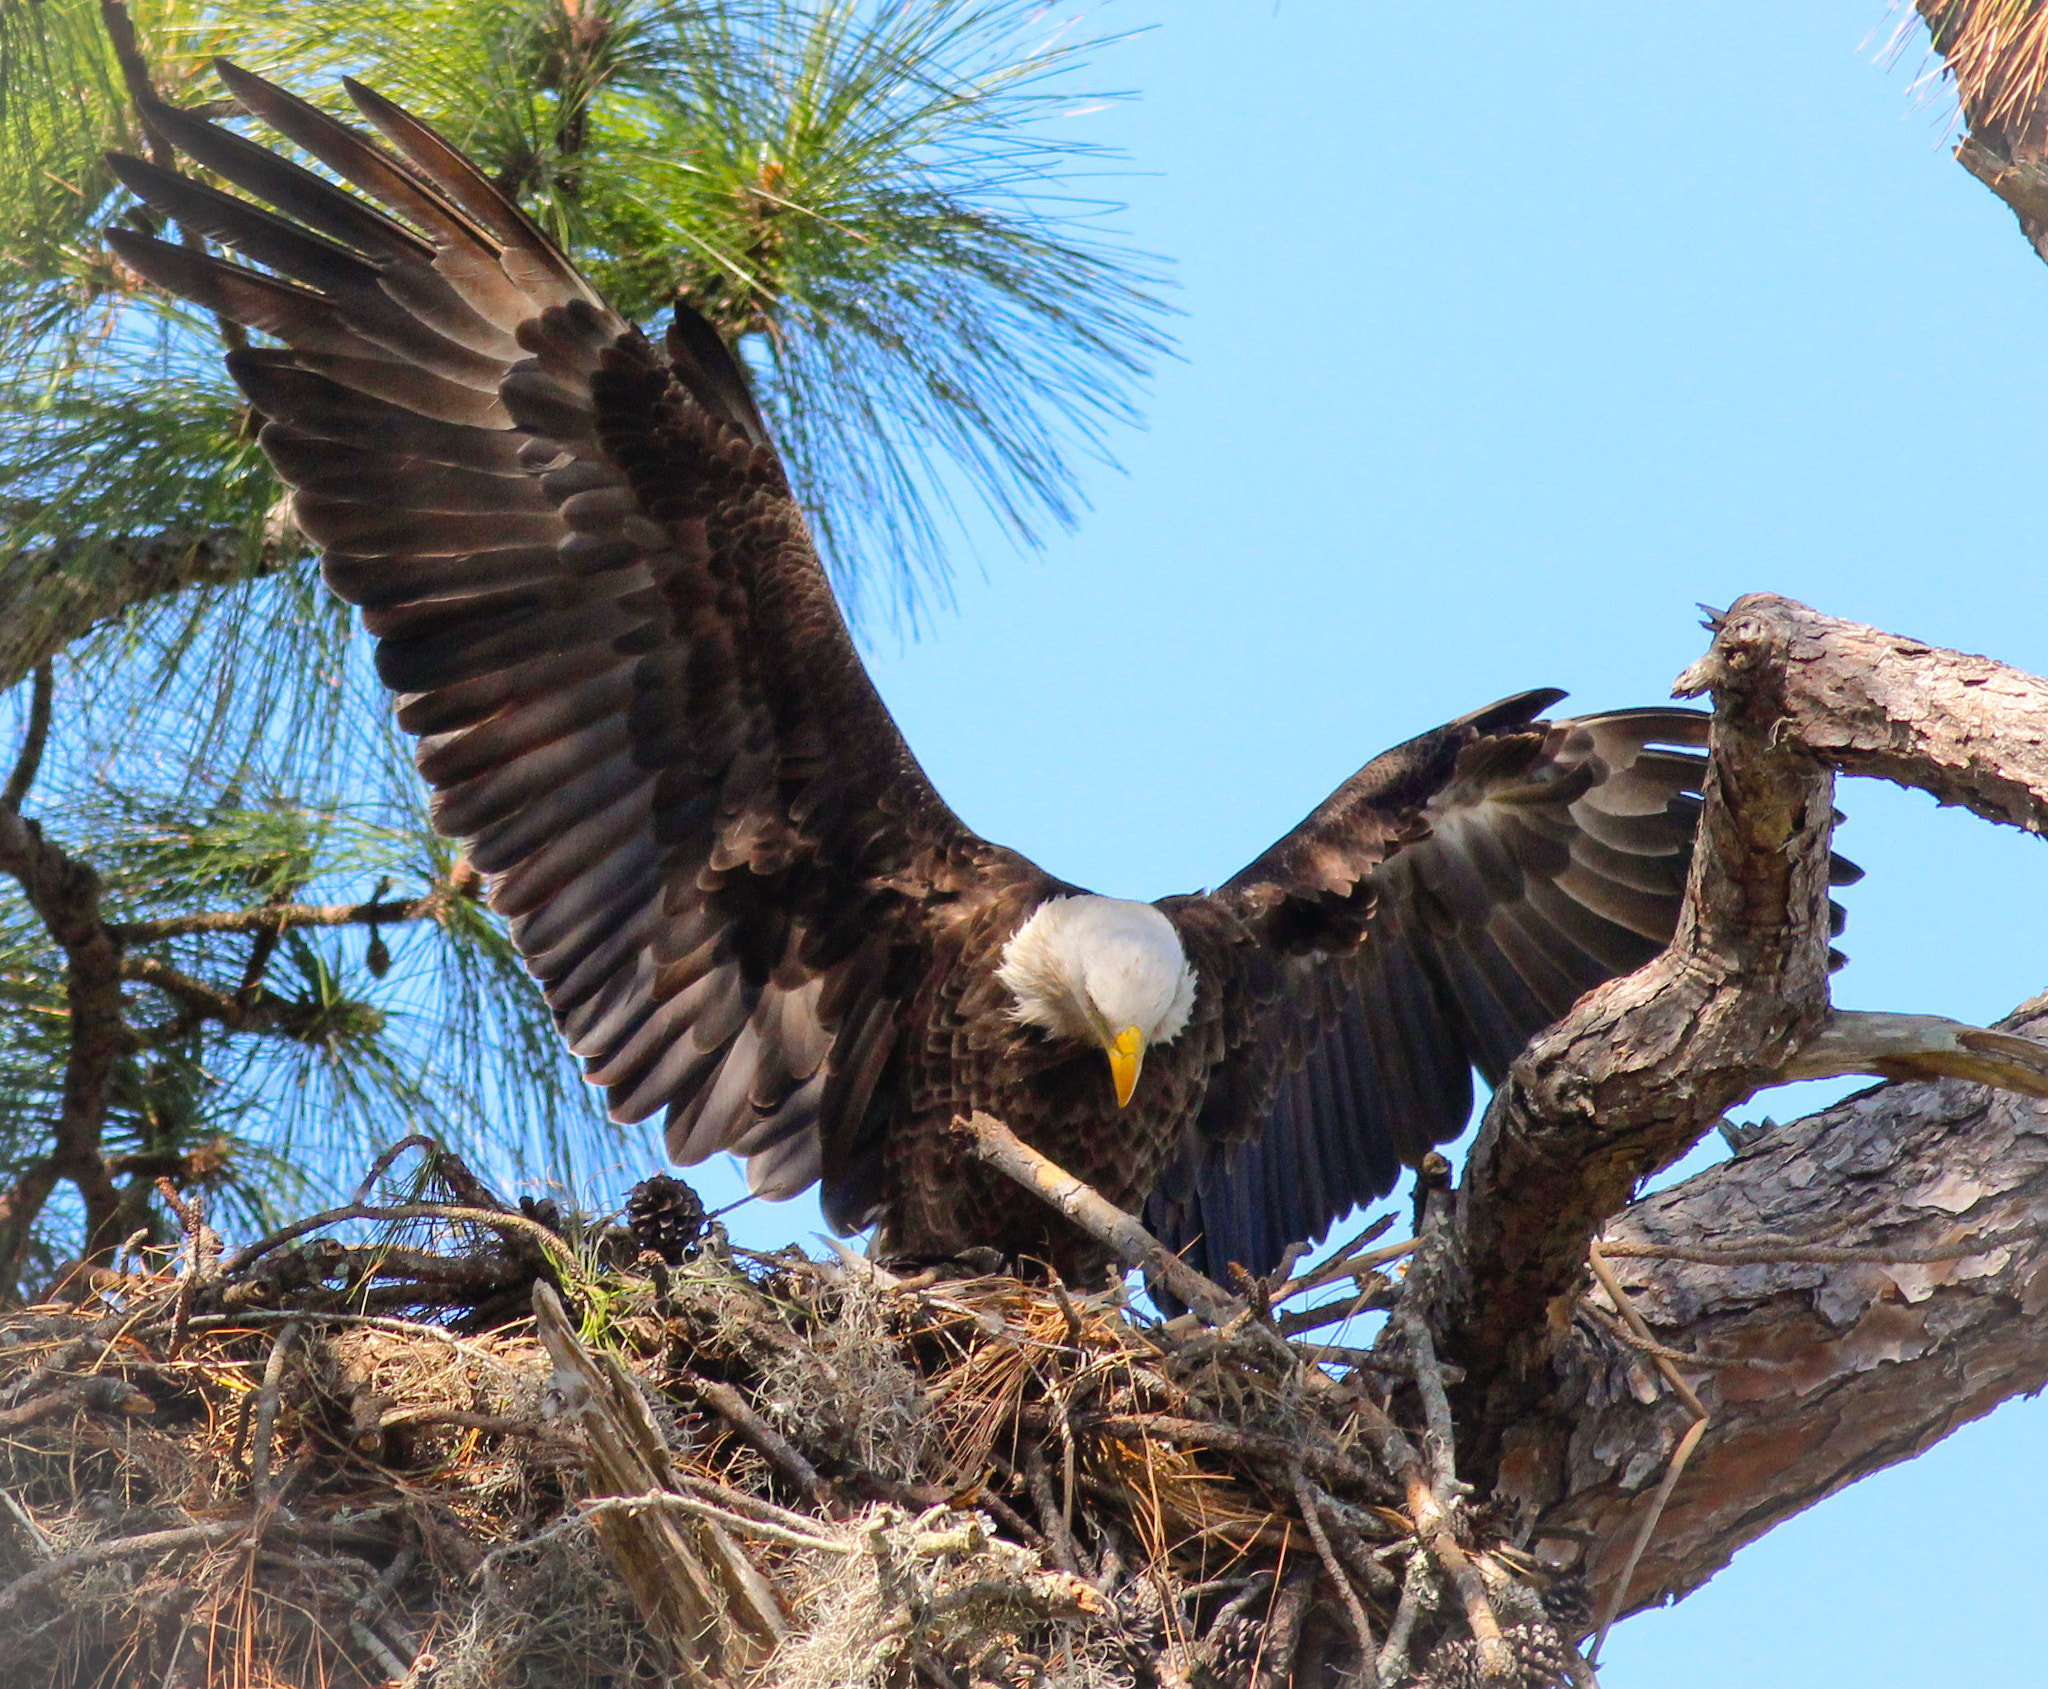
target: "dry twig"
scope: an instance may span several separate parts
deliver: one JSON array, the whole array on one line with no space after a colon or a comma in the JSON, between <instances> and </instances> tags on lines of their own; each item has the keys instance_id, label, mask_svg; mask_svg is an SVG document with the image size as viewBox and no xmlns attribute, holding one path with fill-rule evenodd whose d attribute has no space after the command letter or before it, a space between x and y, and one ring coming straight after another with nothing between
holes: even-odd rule
<instances>
[{"instance_id":1,"label":"dry twig","mask_svg":"<svg viewBox=\"0 0 2048 1689\"><path fill-rule=\"evenodd\" d=\"M1159 1244L1135 1217L1114 1206L1081 1181L1017 1138L1003 1123L979 1112L953 1124L974 1154L1037 1195L1075 1225L1108 1247L1127 1267L1144 1273L1212 1325L1223 1325L1242 1311L1242 1303Z\"/></svg>"}]
</instances>

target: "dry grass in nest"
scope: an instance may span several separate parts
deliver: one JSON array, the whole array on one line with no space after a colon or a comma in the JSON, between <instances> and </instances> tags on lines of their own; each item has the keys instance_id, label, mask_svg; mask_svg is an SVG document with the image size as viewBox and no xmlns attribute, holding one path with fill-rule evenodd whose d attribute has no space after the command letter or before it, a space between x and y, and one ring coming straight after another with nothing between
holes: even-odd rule
<instances>
[{"instance_id":1,"label":"dry grass in nest","mask_svg":"<svg viewBox=\"0 0 2048 1689\"><path fill-rule=\"evenodd\" d=\"M302 1238L221 1262L202 1232L158 1268L98 1276L85 1299L0 1314L0 1681L70 1686L572 1689L677 1683L712 1689L1039 1685L1060 1689L1335 1682L1360 1666L1359 1625L1377 1653L1399 1638L1396 1682L1455 1682L1478 1658L1455 1593L1405 1511L1398 1421L1413 1410L1385 1370L1330 1363L1248 1316L1234 1332L1142 1319L1121 1300L1006 1277L894 1279L860 1261L732 1252L715 1231L696 1261L669 1267L600 1230L557 1239L468 1183L439 1218L416 1202L364 1244ZM1561 1684L1566 1665L1544 1589L1459 1521L1518 1651L1512 1683ZM1392 1296L1392 1283L1363 1265L1345 1295Z\"/></svg>"}]
</instances>

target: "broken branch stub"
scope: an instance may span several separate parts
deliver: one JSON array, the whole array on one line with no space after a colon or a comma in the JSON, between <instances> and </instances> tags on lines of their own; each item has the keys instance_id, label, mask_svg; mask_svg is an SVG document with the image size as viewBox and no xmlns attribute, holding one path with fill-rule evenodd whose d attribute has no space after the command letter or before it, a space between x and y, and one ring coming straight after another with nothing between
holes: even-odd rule
<instances>
[{"instance_id":1,"label":"broken branch stub","mask_svg":"<svg viewBox=\"0 0 2048 1689\"><path fill-rule=\"evenodd\" d=\"M1762 682L1778 710L1778 734L1843 773L1881 778L1927 792L1941 802L1963 806L1985 819L2039 833L2048 825L2048 681L1984 657L1951 650L1833 617L1775 594L1749 594L1721 617L1710 652L1679 678L1682 692L1755 689Z\"/></svg>"},{"instance_id":2,"label":"broken branch stub","mask_svg":"<svg viewBox=\"0 0 2048 1689\"><path fill-rule=\"evenodd\" d=\"M765 1660L786 1632L784 1617L769 1585L728 1532L715 1519L679 1519L655 1508L598 1511L591 1523L681 1682L700 1689L742 1680ZM593 1353L579 1340L552 1288L538 1281L532 1291L536 1333L556 1369L552 1389L560 1418L574 1424L584 1437L589 1480L599 1495L639 1497L672 1489L674 1476L665 1439L625 1370L612 1357Z\"/></svg>"},{"instance_id":3,"label":"broken branch stub","mask_svg":"<svg viewBox=\"0 0 2048 1689\"><path fill-rule=\"evenodd\" d=\"M2005 1032L1978 1028L1936 1016L1836 1010L1780 1071L1780 1080L1805 1080L1860 1074L1889 1079L1959 1078L2038 1098L2048 1098L2048 1045Z\"/></svg>"}]
</instances>

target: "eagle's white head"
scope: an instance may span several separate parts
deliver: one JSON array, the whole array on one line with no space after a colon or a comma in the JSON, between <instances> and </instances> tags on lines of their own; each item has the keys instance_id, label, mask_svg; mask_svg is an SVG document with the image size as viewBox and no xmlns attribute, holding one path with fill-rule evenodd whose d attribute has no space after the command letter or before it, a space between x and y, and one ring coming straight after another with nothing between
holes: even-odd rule
<instances>
[{"instance_id":1,"label":"eagle's white head","mask_svg":"<svg viewBox=\"0 0 2048 1689\"><path fill-rule=\"evenodd\" d=\"M997 976L1013 997L1012 1018L1060 1037L1102 1048L1109 1059L1118 1106L1126 1105L1135 1087L1147 1047L1172 1041L1186 1025L1194 1002L1196 978L1173 924L1151 904L1080 894L1049 901L1036 908L1005 946Z\"/></svg>"}]
</instances>

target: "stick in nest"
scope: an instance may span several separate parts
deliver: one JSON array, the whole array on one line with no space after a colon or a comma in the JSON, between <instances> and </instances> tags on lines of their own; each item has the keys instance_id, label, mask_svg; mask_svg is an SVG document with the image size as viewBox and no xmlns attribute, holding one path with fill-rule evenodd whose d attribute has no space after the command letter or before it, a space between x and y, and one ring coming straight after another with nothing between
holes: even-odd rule
<instances>
[{"instance_id":1,"label":"stick in nest","mask_svg":"<svg viewBox=\"0 0 2048 1689\"><path fill-rule=\"evenodd\" d=\"M972 1153L1041 1198L1073 1224L1108 1247L1120 1261L1158 1283L1210 1324L1221 1325L1243 1311L1241 1303L1157 1241L1137 1218L1112 1204L1086 1184L1016 1137L1004 1123L978 1110L969 1119L955 1119L952 1129L962 1137Z\"/></svg>"},{"instance_id":2,"label":"stick in nest","mask_svg":"<svg viewBox=\"0 0 2048 1689\"><path fill-rule=\"evenodd\" d=\"M1404 1572L1398 1606L1378 1658L1375 1676L1379 1689L1397 1689L1407 1675L1413 1634L1419 1620L1437 1605L1437 1594L1430 1575L1428 1556L1418 1550L1411 1554Z\"/></svg>"},{"instance_id":3,"label":"stick in nest","mask_svg":"<svg viewBox=\"0 0 2048 1689\"><path fill-rule=\"evenodd\" d=\"M1425 1409L1427 1465L1413 1443L1364 1396L1359 1401L1367 1427L1374 1432L1388 1464L1403 1477L1410 1516L1420 1538L1447 1577L1459 1599L1476 1648L1482 1681L1504 1681L1513 1670L1513 1661L1483 1579L1456 1539L1449 1498L1465 1489L1455 1474L1455 1445L1443 1369L1428 1330L1426 1308L1444 1271L1450 1209L1448 1191L1440 1186L1427 1192L1415 1257L1392 1321L1409 1355L1414 1380Z\"/></svg>"},{"instance_id":4,"label":"stick in nest","mask_svg":"<svg viewBox=\"0 0 2048 1689\"><path fill-rule=\"evenodd\" d=\"M1346 1567L1339 1557L1321 1516L1321 1501L1301 1462L1290 1462L1289 1474L1294 1494L1305 1524L1327 1575L1339 1595L1362 1659L1372 1659L1376 1652L1369 1620Z\"/></svg>"},{"instance_id":5,"label":"stick in nest","mask_svg":"<svg viewBox=\"0 0 2048 1689\"><path fill-rule=\"evenodd\" d=\"M761 1418L732 1385L705 1379L684 1367L677 1368L676 1379L680 1386L692 1393L765 1456L787 1480L822 1507L830 1509L833 1504L829 1488L813 1465L785 1438Z\"/></svg>"},{"instance_id":6,"label":"stick in nest","mask_svg":"<svg viewBox=\"0 0 2048 1689\"><path fill-rule=\"evenodd\" d=\"M353 1219L381 1223L421 1219L434 1219L472 1224L528 1239L559 1266L567 1261L567 1246L560 1236L535 1220L516 1213L451 1204L420 1202L386 1206L352 1203L303 1218L243 1248L220 1269L222 1278L235 1278L264 1256L314 1230Z\"/></svg>"},{"instance_id":7,"label":"stick in nest","mask_svg":"<svg viewBox=\"0 0 2048 1689\"><path fill-rule=\"evenodd\" d=\"M206 1524L155 1531L93 1543L35 1567L0 1590L0 1617L4 1615L23 1599L72 1573L111 1559L205 1547L234 1540L249 1529L246 1520L222 1520Z\"/></svg>"},{"instance_id":8,"label":"stick in nest","mask_svg":"<svg viewBox=\"0 0 2048 1689\"><path fill-rule=\"evenodd\" d=\"M255 1426L250 1459L252 1496L260 1508L271 1500L275 1422L280 1403L284 1374L293 1347L303 1328L295 1321L284 1325L273 1340L267 1357L256 1409Z\"/></svg>"},{"instance_id":9,"label":"stick in nest","mask_svg":"<svg viewBox=\"0 0 2048 1689\"><path fill-rule=\"evenodd\" d=\"M1303 1566L1288 1574L1273 1605L1267 1622L1265 1640L1255 1680L1257 1689L1282 1689L1292 1681L1294 1663L1315 1582L1315 1572L1312 1566Z\"/></svg>"}]
</instances>

